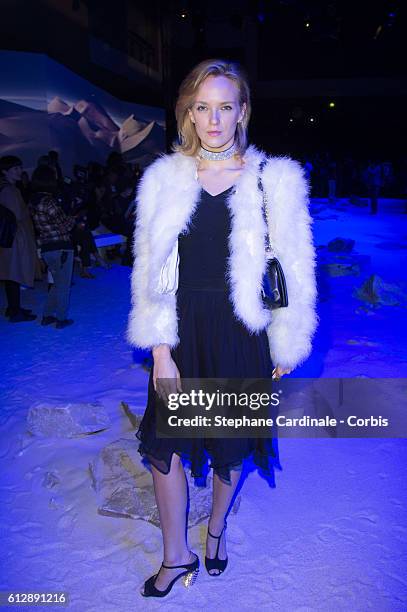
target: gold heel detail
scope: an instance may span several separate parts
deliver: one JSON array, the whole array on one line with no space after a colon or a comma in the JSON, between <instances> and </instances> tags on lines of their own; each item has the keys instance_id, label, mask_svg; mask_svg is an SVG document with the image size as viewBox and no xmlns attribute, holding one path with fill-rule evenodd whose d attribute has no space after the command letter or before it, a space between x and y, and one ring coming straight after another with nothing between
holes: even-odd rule
<instances>
[{"instance_id":1,"label":"gold heel detail","mask_svg":"<svg viewBox=\"0 0 407 612\"><path fill-rule=\"evenodd\" d=\"M183 583L186 588L192 586L195 582L199 572L199 568L198 568L192 572L190 572L183 577Z\"/></svg>"}]
</instances>

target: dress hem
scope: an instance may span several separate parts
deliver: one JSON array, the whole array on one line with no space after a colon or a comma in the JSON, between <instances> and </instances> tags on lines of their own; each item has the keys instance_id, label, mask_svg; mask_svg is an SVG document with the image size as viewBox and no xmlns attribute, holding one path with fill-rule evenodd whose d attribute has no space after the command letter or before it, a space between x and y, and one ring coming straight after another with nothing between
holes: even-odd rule
<instances>
[{"instance_id":1,"label":"dress hem","mask_svg":"<svg viewBox=\"0 0 407 612\"><path fill-rule=\"evenodd\" d=\"M230 471L243 465L243 462L253 456L254 464L267 475L271 477L270 460L278 458L275 452L269 453L260 453L257 449L253 449L241 458L227 464L217 465L213 462L212 458L208 452L210 462L209 469L213 469L221 479L231 485ZM140 435L139 431L135 435L140 442L138 449L139 454L146 459L162 474L168 475L172 459L174 453L182 459L186 460L190 465L191 478L199 479L204 477L203 468L206 463L206 461L199 467L193 460L188 453L175 450L171 451L169 463L163 458L160 458L154 455L154 451L148 450L142 441ZM167 467L166 473L158 467L155 463L151 461L150 457L158 461L162 461Z\"/></svg>"}]
</instances>

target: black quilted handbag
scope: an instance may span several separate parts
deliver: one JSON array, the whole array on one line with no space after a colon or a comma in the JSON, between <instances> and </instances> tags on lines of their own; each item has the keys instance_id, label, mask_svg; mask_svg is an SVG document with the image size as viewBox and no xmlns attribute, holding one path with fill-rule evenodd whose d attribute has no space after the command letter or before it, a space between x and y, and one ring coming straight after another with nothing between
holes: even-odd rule
<instances>
[{"instance_id":1,"label":"black quilted handbag","mask_svg":"<svg viewBox=\"0 0 407 612\"><path fill-rule=\"evenodd\" d=\"M0 247L5 248L11 248L17 231L17 223L16 218L13 212L9 209L1 204L0 205Z\"/></svg>"},{"instance_id":2,"label":"black quilted handbag","mask_svg":"<svg viewBox=\"0 0 407 612\"><path fill-rule=\"evenodd\" d=\"M265 236L265 249L267 262L266 269L263 279L263 285L262 289L264 305L273 310L275 309L288 306L288 296L285 278L281 264L275 256L270 243L267 204L267 195L263 185L261 176L264 167L267 161L263 160L260 164L259 169L258 186L263 195L262 211L267 230Z\"/></svg>"}]
</instances>

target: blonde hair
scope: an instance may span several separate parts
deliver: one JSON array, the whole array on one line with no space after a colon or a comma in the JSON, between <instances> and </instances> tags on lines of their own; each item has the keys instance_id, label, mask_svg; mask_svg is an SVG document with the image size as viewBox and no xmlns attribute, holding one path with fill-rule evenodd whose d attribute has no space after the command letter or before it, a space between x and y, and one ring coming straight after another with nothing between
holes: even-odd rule
<instances>
[{"instance_id":1,"label":"blonde hair","mask_svg":"<svg viewBox=\"0 0 407 612\"><path fill-rule=\"evenodd\" d=\"M246 108L243 118L237 125L235 140L237 147L237 155L243 157L248 145L248 139L247 128L251 114L250 91L247 76L239 64L219 59L210 59L201 62L191 70L181 83L175 110L179 143L173 143L172 150L188 156L195 156L200 148L200 141L188 112L194 103L197 90L203 81L210 76L225 76L234 82L237 86L239 94L239 103L241 108L246 103Z\"/></svg>"}]
</instances>

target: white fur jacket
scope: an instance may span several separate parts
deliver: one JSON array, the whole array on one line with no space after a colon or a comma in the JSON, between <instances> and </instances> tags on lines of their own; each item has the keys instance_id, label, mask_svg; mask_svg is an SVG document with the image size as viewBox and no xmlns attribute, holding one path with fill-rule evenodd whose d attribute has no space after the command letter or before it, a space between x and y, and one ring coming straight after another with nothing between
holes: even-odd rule
<instances>
[{"instance_id":1,"label":"white fur jacket","mask_svg":"<svg viewBox=\"0 0 407 612\"><path fill-rule=\"evenodd\" d=\"M230 256L228 274L231 290L230 297L235 315L252 334L267 329L272 363L291 370L304 361L311 352L311 342L318 320L315 310L316 302L315 257L311 228L312 222L308 209L308 186L300 163L286 157L269 157L263 171L262 178L268 201L269 234L273 250L282 265L287 285L289 306L270 311L263 307L261 296L262 280L266 265L264 238L266 229L262 214L262 195L258 187L258 167L265 154L251 145L245 153L245 166L227 202L231 215L232 228L229 238ZM178 153L162 156L149 166L142 177L137 194L137 219L133 247L135 260L131 278L132 305L127 334L130 344L142 348L149 348L166 342L172 348L178 344L177 325L176 294L157 292L161 270L172 252L179 234L187 229L198 201L201 187L196 178L196 159Z\"/></svg>"}]
</instances>

